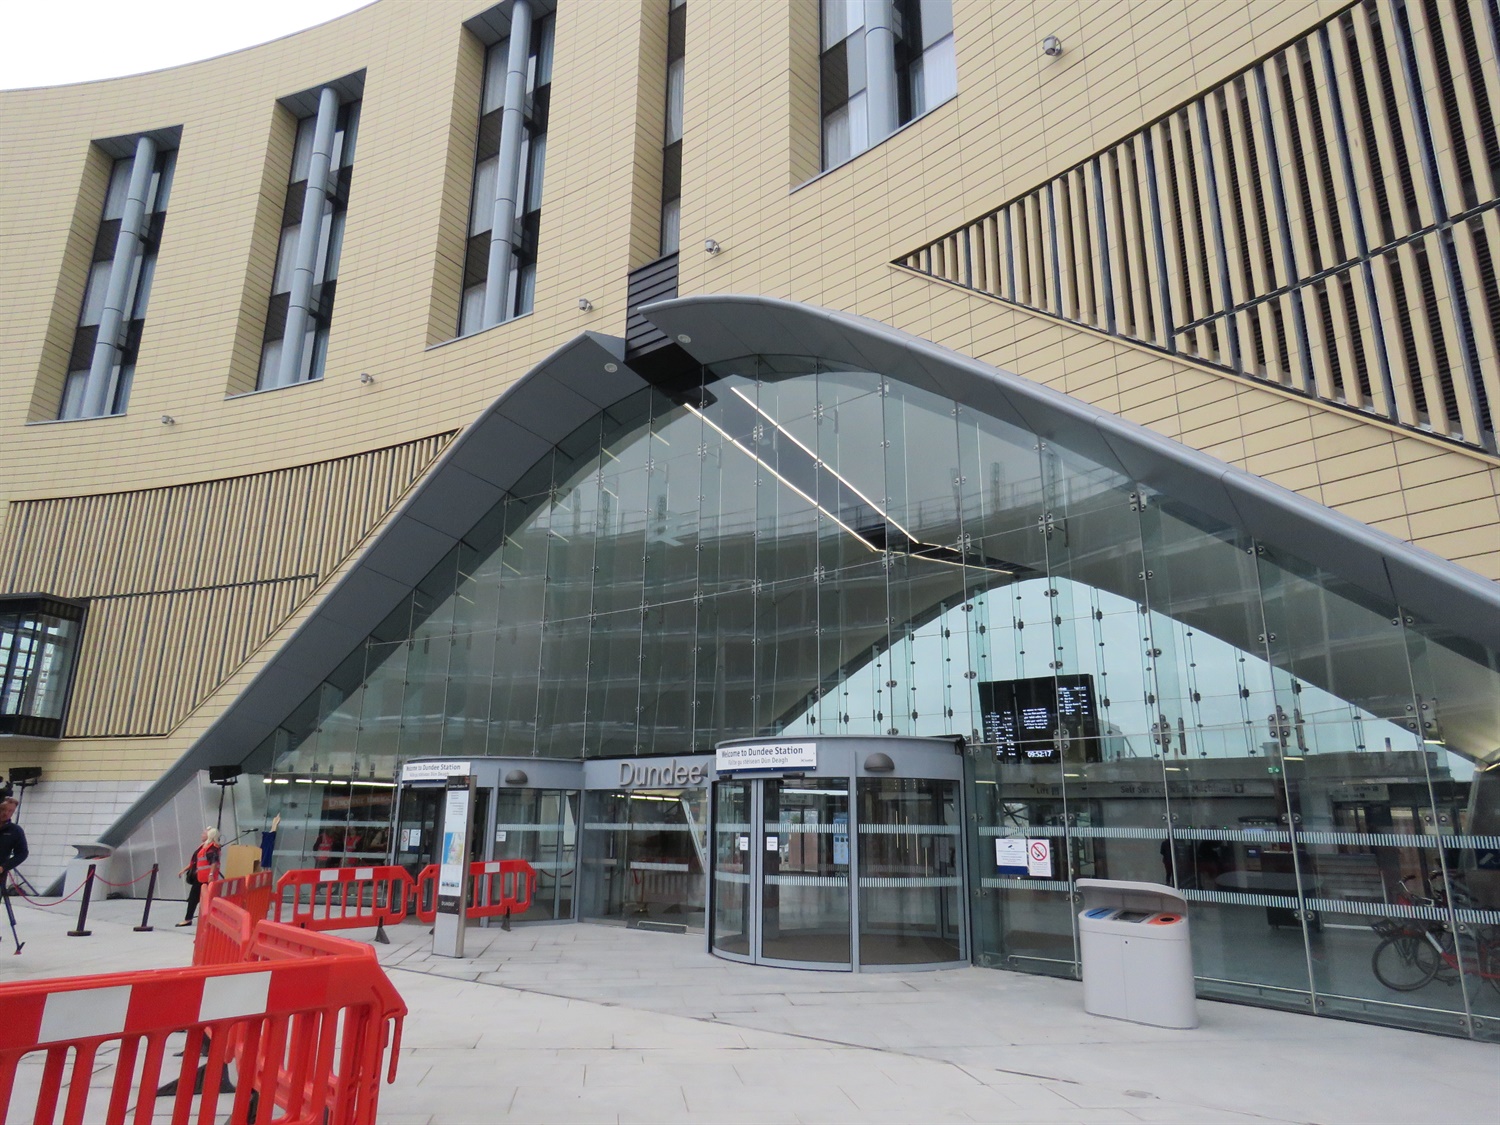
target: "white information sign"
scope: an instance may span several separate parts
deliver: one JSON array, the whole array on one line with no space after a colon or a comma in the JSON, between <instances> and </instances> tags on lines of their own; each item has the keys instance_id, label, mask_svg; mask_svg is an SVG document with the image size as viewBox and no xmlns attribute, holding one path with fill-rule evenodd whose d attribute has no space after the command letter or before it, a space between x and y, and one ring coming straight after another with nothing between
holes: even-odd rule
<instances>
[{"instance_id":1,"label":"white information sign","mask_svg":"<svg viewBox=\"0 0 1500 1125\"><path fill-rule=\"evenodd\" d=\"M739 852L748 852L750 849L750 837L742 835L737 838Z\"/></svg>"},{"instance_id":2,"label":"white information sign","mask_svg":"<svg viewBox=\"0 0 1500 1125\"><path fill-rule=\"evenodd\" d=\"M765 850L768 852L774 852L779 850L779 837L774 835L769 835L765 837Z\"/></svg>"},{"instance_id":3,"label":"white information sign","mask_svg":"<svg viewBox=\"0 0 1500 1125\"><path fill-rule=\"evenodd\" d=\"M463 893L463 878L466 865L464 846L471 794L469 789L450 789L446 795L443 839L438 884L439 896L457 897Z\"/></svg>"},{"instance_id":4,"label":"white information sign","mask_svg":"<svg viewBox=\"0 0 1500 1125\"><path fill-rule=\"evenodd\" d=\"M995 842L996 864L1000 874L1023 875L1028 872L1027 847L1027 840L1019 838L997 838Z\"/></svg>"},{"instance_id":5,"label":"white information sign","mask_svg":"<svg viewBox=\"0 0 1500 1125\"><path fill-rule=\"evenodd\" d=\"M765 771L788 770L812 770L817 768L817 751L815 742L766 742L760 743L717 747L716 752L716 770L720 773L756 770Z\"/></svg>"},{"instance_id":6,"label":"white information sign","mask_svg":"<svg viewBox=\"0 0 1500 1125\"><path fill-rule=\"evenodd\" d=\"M1027 872L1028 876L1047 878L1052 876L1051 844L1049 839L1027 839L1025 843Z\"/></svg>"},{"instance_id":7,"label":"white information sign","mask_svg":"<svg viewBox=\"0 0 1500 1125\"><path fill-rule=\"evenodd\" d=\"M471 763L466 760L432 761L410 762L403 764L400 778L404 782L443 781L452 776L468 776L471 772Z\"/></svg>"}]
</instances>

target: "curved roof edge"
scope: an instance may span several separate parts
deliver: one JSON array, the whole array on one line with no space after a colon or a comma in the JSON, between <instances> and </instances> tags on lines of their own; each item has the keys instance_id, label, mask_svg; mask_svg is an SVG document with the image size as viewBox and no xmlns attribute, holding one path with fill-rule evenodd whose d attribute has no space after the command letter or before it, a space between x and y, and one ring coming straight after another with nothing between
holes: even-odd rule
<instances>
[{"instance_id":1,"label":"curved roof edge","mask_svg":"<svg viewBox=\"0 0 1500 1125\"><path fill-rule=\"evenodd\" d=\"M307 695L310 687L332 673L444 556L542 456L588 420L648 384L625 364L622 339L588 332L564 344L506 390L453 441L302 624L188 750L99 837L105 844L118 844L185 785L201 768L241 763Z\"/></svg>"},{"instance_id":2,"label":"curved roof edge","mask_svg":"<svg viewBox=\"0 0 1500 1125\"><path fill-rule=\"evenodd\" d=\"M1500 650L1500 586L1456 564L1099 408L870 319L776 298L711 294L658 302L640 310L699 362L711 363L759 353L812 355L893 376L1021 426L1254 535L1466 638ZM622 339L586 332L558 349L511 386L458 436L316 608L198 740L99 839L117 845L194 776L209 765L238 764L372 631L535 462L590 418L649 384L626 364Z\"/></svg>"},{"instance_id":3,"label":"curved roof edge","mask_svg":"<svg viewBox=\"0 0 1500 1125\"><path fill-rule=\"evenodd\" d=\"M679 298L646 306L640 311L702 364L754 354L799 354L850 363L930 390L1023 427L1233 526L1464 638L1500 651L1500 585L1466 568L1156 432L1057 391L871 319L776 298L728 294Z\"/></svg>"}]
</instances>

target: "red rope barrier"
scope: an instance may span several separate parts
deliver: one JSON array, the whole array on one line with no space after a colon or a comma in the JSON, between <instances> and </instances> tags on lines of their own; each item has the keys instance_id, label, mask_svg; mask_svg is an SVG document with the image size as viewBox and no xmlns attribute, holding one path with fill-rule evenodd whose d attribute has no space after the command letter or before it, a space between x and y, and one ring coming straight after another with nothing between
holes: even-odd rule
<instances>
[{"instance_id":1,"label":"red rope barrier","mask_svg":"<svg viewBox=\"0 0 1500 1125\"><path fill-rule=\"evenodd\" d=\"M66 902L82 891L86 883L78 887L71 893L53 902L43 902L30 897L20 890L17 884L12 883L9 889L9 893L24 900L31 905L43 908L51 908Z\"/></svg>"},{"instance_id":2,"label":"red rope barrier","mask_svg":"<svg viewBox=\"0 0 1500 1125\"><path fill-rule=\"evenodd\" d=\"M110 887L128 887L147 879L152 873L148 872L134 880L128 882L118 883L112 882L95 873L95 881Z\"/></svg>"}]
</instances>

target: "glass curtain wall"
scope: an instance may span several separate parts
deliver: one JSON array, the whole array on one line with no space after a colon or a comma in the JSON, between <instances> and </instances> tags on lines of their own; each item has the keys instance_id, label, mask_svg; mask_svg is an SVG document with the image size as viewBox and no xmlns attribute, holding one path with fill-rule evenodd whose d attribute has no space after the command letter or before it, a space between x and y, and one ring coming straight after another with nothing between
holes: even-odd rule
<instances>
[{"instance_id":1,"label":"glass curtain wall","mask_svg":"<svg viewBox=\"0 0 1500 1125\"><path fill-rule=\"evenodd\" d=\"M1500 1027L1500 879L1489 864L1500 841L1500 658L1295 557L1013 424L877 373L838 368L809 358L760 356L704 370L701 384L675 398L648 389L602 413L542 459L392 614L269 738L249 765L279 778L369 783L392 777L400 758L439 755L586 758L707 752L719 740L753 734L964 734L969 740L973 954L978 963L1072 976L1078 969L1072 881L1082 876L1171 882L1192 901L1198 977L1204 994L1494 1037ZM685 862L701 880L703 839L662 858L633 850L649 821L635 794L610 794L583 819L619 828L614 862ZM891 863L951 878L942 850L948 813L934 805L919 823L934 826L902 842L903 802L930 798L889 793ZM940 895L919 917L888 916L888 930L949 941ZM1009 839L1049 841L1047 863L1013 870ZM660 805L688 827L674 796Z\"/></svg>"}]
</instances>

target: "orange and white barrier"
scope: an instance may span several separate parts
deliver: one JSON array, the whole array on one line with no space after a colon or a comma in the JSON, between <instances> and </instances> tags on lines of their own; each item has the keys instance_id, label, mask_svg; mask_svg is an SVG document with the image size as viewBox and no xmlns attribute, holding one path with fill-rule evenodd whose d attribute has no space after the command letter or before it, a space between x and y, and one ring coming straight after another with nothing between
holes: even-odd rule
<instances>
[{"instance_id":1,"label":"orange and white barrier","mask_svg":"<svg viewBox=\"0 0 1500 1125\"><path fill-rule=\"evenodd\" d=\"M217 897L226 899L245 909L254 922L268 917L276 894L274 875L269 871L257 871L249 875L215 881L204 887L205 905L210 898Z\"/></svg>"},{"instance_id":2,"label":"orange and white barrier","mask_svg":"<svg viewBox=\"0 0 1500 1125\"><path fill-rule=\"evenodd\" d=\"M470 864L471 890L467 913L468 917L508 916L513 913L522 913L530 907L537 876L529 862L517 859L481 861Z\"/></svg>"},{"instance_id":3,"label":"orange and white barrier","mask_svg":"<svg viewBox=\"0 0 1500 1125\"><path fill-rule=\"evenodd\" d=\"M0 984L0 1121L17 1097L35 1104L34 1122L56 1122L60 1103L62 1125L145 1123L156 1119L161 1080L176 1079L170 1112L173 1125L220 1120L219 1096L229 1096L228 1071L233 1066L236 1082L228 1120L239 1123L255 1118L278 1125L374 1125L383 1055L391 1051L387 1079L393 1081L406 1008L367 946L264 921L251 924L245 910L222 898L207 905L221 935L251 932L238 963L197 964L189 968ZM182 1061L169 1060L169 1036L186 1033ZM42 1066L21 1066L28 1056L45 1055Z\"/></svg>"},{"instance_id":4,"label":"orange and white barrier","mask_svg":"<svg viewBox=\"0 0 1500 1125\"><path fill-rule=\"evenodd\" d=\"M276 884L276 920L306 929L324 931L337 929L381 927L402 922L407 917L415 889L408 871L398 866L293 870L285 873Z\"/></svg>"},{"instance_id":5,"label":"orange and white barrier","mask_svg":"<svg viewBox=\"0 0 1500 1125\"><path fill-rule=\"evenodd\" d=\"M537 879L536 871L528 861L517 859L474 861L469 866L469 894L465 913L469 918L504 917L523 912L530 907ZM430 865L421 872L417 882L416 915L421 922L430 923L435 920L438 865Z\"/></svg>"}]
</instances>

